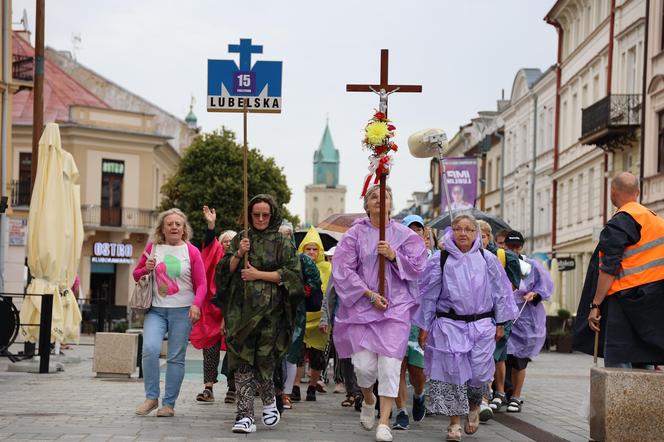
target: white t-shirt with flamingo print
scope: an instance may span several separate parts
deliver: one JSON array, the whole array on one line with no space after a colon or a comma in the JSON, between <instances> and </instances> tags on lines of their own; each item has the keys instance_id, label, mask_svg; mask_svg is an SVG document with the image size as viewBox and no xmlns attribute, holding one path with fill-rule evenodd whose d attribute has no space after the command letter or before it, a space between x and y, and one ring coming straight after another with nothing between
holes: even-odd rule
<instances>
[{"instance_id":1,"label":"white t-shirt with flamingo print","mask_svg":"<svg viewBox=\"0 0 664 442\"><path fill-rule=\"evenodd\" d=\"M164 244L155 244L156 265L153 276L153 297L152 306L157 307L175 308L180 307L188 307L192 305L195 297L191 275L191 267L187 243L177 246L172 246Z\"/></svg>"}]
</instances>

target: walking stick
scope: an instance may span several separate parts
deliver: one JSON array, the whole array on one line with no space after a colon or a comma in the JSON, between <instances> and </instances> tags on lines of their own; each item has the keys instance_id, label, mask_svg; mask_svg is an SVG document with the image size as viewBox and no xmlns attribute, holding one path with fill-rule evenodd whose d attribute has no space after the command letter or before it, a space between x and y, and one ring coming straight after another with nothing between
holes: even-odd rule
<instances>
[{"instance_id":1,"label":"walking stick","mask_svg":"<svg viewBox=\"0 0 664 442\"><path fill-rule=\"evenodd\" d=\"M599 332L597 331L595 332L594 343L594 351L593 356L594 366L597 367L598 352L599 342Z\"/></svg>"}]
</instances>

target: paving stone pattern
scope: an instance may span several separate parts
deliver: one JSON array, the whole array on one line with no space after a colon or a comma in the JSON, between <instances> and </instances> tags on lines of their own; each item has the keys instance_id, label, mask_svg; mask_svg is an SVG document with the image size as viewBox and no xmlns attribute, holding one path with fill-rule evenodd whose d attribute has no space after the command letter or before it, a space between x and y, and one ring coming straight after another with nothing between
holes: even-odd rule
<instances>
[{"instance_id":1,"label":"paving stone pattern","mask_svg":"<svg viewBox=\"0 0 664 442\"><path fill-rule=\"evenodd\" d=\"M139 417L134 414L134 409L143 399L143 385L140 379L98 379L92 372L92 345L80 345L66 352L81 357L79 364L66 364L64 372L43 375L5 372L8 361L0 359L0 440L126 441L173 441L196 440L233 441L245 439L255 441L316 441L320 442L343 441L373 441L375 433L362 430L359 424L359 412L339 406L344 395L330 393L318 394L317 402L295 402L295 409L285 412L277 429L268 430L259 423L258 432L250 435L235 435L230 431L235 415L235 405L222 404L226 387L222 375L214 390L218 401L213 404L196 404L195 397L202 387L192 370L188 370L177 405L175 418ZM529 367L524 392L525 401L523 412L516 417L558 437L571 441L587 441L589 437L588 424L583 411L589 392L589 370L593 358L577 354L542 353ZM444 430L448 424L447 418L427 416L421 423L411 423L411 430L394 432L395 441L444 441ZM529 441L533 440L494 420L482 425L475 436L462 436L463 441ZM201 352L190 347L187 358L192 361L201 361ZM260 401L256 401L256 411L260 410ZM200 366L200 362L191 362L191 366Z\"/></svg>"}]
</instances>

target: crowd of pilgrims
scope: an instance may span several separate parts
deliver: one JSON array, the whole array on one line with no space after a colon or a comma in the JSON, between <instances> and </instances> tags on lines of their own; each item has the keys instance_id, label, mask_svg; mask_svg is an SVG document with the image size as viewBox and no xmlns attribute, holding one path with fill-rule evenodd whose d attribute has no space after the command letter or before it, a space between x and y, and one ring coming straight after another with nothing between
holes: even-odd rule
<instances>
[{"instance_id":1,"label":"crowd of pilgrims","mask_svg":"<svg viewBox=\"0 0 664 442\"><path fill-rule=\"evenodd\" d=\"M248 205L249 233L226 231L216 238L214 209L202 207L207 229L201 251L190 244L191 231L184 213L174 208L159 215L154 234L134 272L135 280L153 271L153 304L145 315L143 356L145 400L136 410L137 415L147 415L157 408L157 416L172 417L183 378L187 342L204 351L204 388L195 400L213 403L222 350L226 352L220 367L229 384L223 402L237 404L234 433L256 432L255 396L259 396L263 405L259 418L266 427L276 427L284 411L296 407L299 400L316 401L316 392L325 392L328 363L333 359L334 392L345 393L341 406L358 410L361 429L374 430L376 441L393 441L393 430L408 430L411 418L416 423L431 414L451 417L443 436L450 441L459 441L463 433L472 434L497 411L520 412L523 406L522 391L528 362L540 352L545 340L545 312L541 301L549 299L554 287L548 272L537 262L521 254L525 238L517 231L498 231L495 240L489 224L464 214L457 215L438 240L419 215L409 215L400 222L389 218L393 193L387 188L385 240L379 240L380 206L378 185L367 191L363 204L367 217L357 219L333 248L325 250L318 232L312 227L296 247L291 224L283 221L273 197L263 194L253 197ZM164 394L159 408L159 352L166 332L169 340ZM384 257L385 293L378 292L379 256ZM306 393L299 390L305 367L309 368ZM410 412L407 403L407 377L413 390Z\"/></svg>"}]
</instances>

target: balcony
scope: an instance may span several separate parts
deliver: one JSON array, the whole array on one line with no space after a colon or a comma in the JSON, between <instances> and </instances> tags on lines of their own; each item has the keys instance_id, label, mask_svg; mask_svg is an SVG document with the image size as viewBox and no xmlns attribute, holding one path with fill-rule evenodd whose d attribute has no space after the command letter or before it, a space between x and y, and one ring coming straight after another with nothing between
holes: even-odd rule
<instances>
[{"instance_id":1,"label":"balcony","mask_svg":"<svg viewBox=\"0 0 664 442\"><path fill-rule=\"evenodd\" d=\"M157 212L153 210L121 207L104 207L97 205L85 205L81 206L83 225L87 229L148 233L153 228L156 222Z\"/></svg>"},{"instance_id":2,"label":"balcony","mask_svg":"<svg viewBox=\"0 0 664 442\"><path fill-rule=\"evenodd\" d=\"M33 82L34 62L34 58L30 56L20 55L14 54L12 57L12 79L27 82Z\"/></svg>"},{"instance_id":3,"label":"balcony","mask_svg":"<svg viewBox=\"0 0 664 442\"><path fill-rule=\"evenodd\" d=\"M596 145L601 148L611 150L620 148L630 143L635 139L634 132L640 126L641 118L641 95L635 94L622 94L620 95L610 95L582 110L582 135L579 141L585 145Z\"/></svg>"},{"instance_id":4,"label":"balcony","mask_svg":"<svg viewBox=\"0 0 664 442\"><path fill-rule=\"evenodd\" d=\"M30 205L31 193L31 181L29 177L24 179L14 180L11 181L11 203L12 207L17 208L26 208Z\"/></svg>"}]
</instances>

